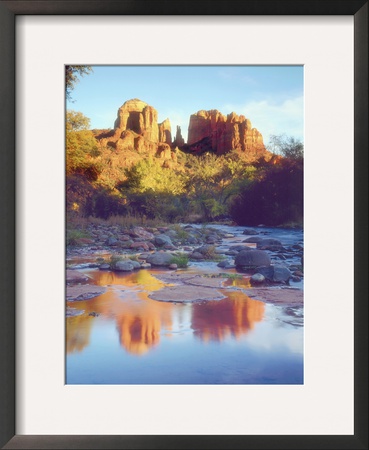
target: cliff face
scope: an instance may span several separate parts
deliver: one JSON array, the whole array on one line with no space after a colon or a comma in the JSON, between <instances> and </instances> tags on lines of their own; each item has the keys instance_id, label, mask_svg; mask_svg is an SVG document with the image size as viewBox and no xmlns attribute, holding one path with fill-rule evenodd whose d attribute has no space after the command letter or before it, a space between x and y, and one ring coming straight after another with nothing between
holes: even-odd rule
<instances>
[{"instance_id":1,"label":"cliff face","mask_svg":"<svg viewBox=\"0 0 369 450\"><path fill-rule=\"evenodd\" d=\"M234 113L229 114L226 116L222 114L217 110L205 111L203 110L191 115L188 132L188 145L190 150L194 151L211 150L218 154L223 154L233 149L244 152L251 156L263 156L266 152L261 133L257 129L252 128L250 120L241 115L239 116Z\"/></svg>"},{"instance_id":2,"label":"cliff face","mask_svg":"<svg viewBox=\"0 0 369 450\"><path fill-rule=\"evenodd\" d=\"M138 99L133 99L124 103L118 110L118 116L114 124L114 129L120 129L121 131L130 130L142 136L146 139L153 142L159 142L159 129L157 121L157 112L153 107Z\"/></svg>"},{"instance_id":3,"label":"cliff face","mask_svg":"<svg viewBox=\"0 0 369 450\"><path fill-rule=\"evenodd\" d=\"M169 144L167 145L172 145L171 126L170 121L167 117L163 122L159 124L159 142L163 142Z\"/></svg>"},{"instance_id":4,"label":"cliff face","mask_svg":"<svg viewBox=\"0 0 369 450\"><path fill-rule=\"evenodd\" d=\"M202 153L206 151L214 152L219 155L226 153L231 150L237 150L243 152L252 160L269 154L265 148L262 135L258 130L252 127L250 120L241 115L232 113L225 116L217 110L206 111L202 110L190 116L188 135L188 144L185 143L181 133L181 128L177 126L175 138L172 142L171 125L168 118L161 123L157 122L158 114L155 108L138 99L127 100L119 109L114 125L114 130L102 132L97 138L103 146L112 147L120 151L132 151L142 154L147 154L159 156L165 159L174 159L171 149L180 148L195 153Z\"/></svg>"},{"instance_id":5,"label":"cliff face","mask_svg":"<svg viewBox=\"0 0 369 450\"><path fill-rule=\"evenodd\" d=\"M119 151L135 151L140 154L147 154L160 156L166 159L171 157L171 148L172 142L170 121L167 119L159 125L157 121L158 114L155 108L138 99L133 99L126 102L118 109L117 118L114 123L114 130L101 134L97 136L101 145L112 147Z\"/></svg>"},{"instance_id":6,"label":"cliff face","mask_svg":"<svg viewBox=\"0 0 369 450\"><path fill-rule=\"evenodd\" d=\"M178 147L178 148L182 148L185 144L185 142L183 138L181 133L181 129L180 126L177 126L176 131L176 136L174 141L173 142L173 148Z\"/></svg>"}]
</instances>

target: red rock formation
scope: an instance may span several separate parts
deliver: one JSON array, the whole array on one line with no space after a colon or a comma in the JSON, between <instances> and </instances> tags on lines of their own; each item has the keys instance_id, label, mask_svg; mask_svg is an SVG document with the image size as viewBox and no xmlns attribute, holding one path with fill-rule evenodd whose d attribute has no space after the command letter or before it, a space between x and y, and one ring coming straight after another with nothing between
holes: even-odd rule
<instances>
[{"instance_id":1,"label":"red rock formation","mask_svg":"<svg viewBox=\"0 0 369 450\"><path fill-rule=\"evenodd\" d=\"M157 120L157 112L155 109L139 99L133 99L124 103L118 110L118 116L114 124L114 128L122 131L130 130L142 136L148 140L155 142L159 142L159 130Z\"/></svg>"},{"instance_id":2,"label":"red rock formation","mask_svg":"<svg viewBox=\"0 0 369 450\"><path fill-rule=\"evenodd\" d=\"M173 148L177 147L180 148L184 146L185 142L183 138L181 133L181 129L180 126L177 126L176 135L175 139L173 143Z\"/></svg>"},{"instance_id":3,"label":"red rock formation","mask_svg":"<svg viewBox=\"0 0 369 450\"><path fill-rule=\"evenodd\" d=\"M129 151L135 151L140 154L144 154L157 155L164 159L172 159L171 154L171 148L172 142L170 121L167 119L159 125L157 122L158 113L153 107L138 99L127 100L119 109L114 125L114 130L109 130L102 132L96 136L102 146L106 146L114 148L120 152Z\"/></svg>"},{"instance_id":4,"label":"red rock formation","mask_svg":"<svg viewBox=\"0 0 369 450\"><path fill-rule=\"evenodd\" d=\"M159 124L159 142L162 142L167 144L171 146L172 145L171 126L170 121L167 117L163 122Z\"/></svg>"},{"instance_id":5,"label":"red rock formation","mask_svg":"<svg viewBox=\"0 0 369 450\"><path fill-rule=\"evenodd\" d=\"M258 156L263 156L266 152L261 133L251 126L251 122L242 115L239 116L233 112L226 117L217 110L204 111L203 110L191 115L190 120L188 134L188 144L190 149L198 151L202 150L212 150L218 154L222 154L234 149L245 152L251 155Z\"/></svg>"},{"instance_id":6,"label":"red rock formation","mask_svg":"<svg viewBox=\"0 0 369 450\"><path fill-rule=\"evenodd\" d=\"M187 146L181 134L181 129L177 125L176 136L172 144L171 126L168 118L159 125L157 121L158 113L153 107L138 99L132 99L124 103L119 109L113 130L96 130L96 137L102 146L114 148L118 151L132 151L141 154L157 155L166 160L174 161L171 152L171 148L186 148L193 152L200 152L211 151L220 155L234 149L245 153L251 159L256 159L270 154L266 151L261 133L251 126L251 122L242 115L239 116L233 112L227 116L221 114L218 110L200 111L190 117L188 140Z\"/></svg>"}]
</instances>

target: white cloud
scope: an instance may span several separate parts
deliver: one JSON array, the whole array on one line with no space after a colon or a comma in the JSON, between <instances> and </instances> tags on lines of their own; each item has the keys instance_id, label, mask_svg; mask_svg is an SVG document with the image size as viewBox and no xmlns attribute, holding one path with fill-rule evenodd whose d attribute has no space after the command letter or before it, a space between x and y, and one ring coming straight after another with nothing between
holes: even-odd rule
<instances>
[{"instance_id":1,"label":"white cloud","mask_svg":"<svg viewBox=\"0 0 369 450\"><path fill-rule=\"evenodd\" d=\"M262 134L265 142L267 145L270 135L274 134L277 135L285 134L296 138L303 141L304 113L304 108L303 95L299 97L288 99L280 103L269 100L256 101L252 101L242 105L233 105L229 104L224 106L224 112L228 114L233 111L238 114L242 114L251 121L253 127L258 129Z\"/></svg>"}]
</instances>

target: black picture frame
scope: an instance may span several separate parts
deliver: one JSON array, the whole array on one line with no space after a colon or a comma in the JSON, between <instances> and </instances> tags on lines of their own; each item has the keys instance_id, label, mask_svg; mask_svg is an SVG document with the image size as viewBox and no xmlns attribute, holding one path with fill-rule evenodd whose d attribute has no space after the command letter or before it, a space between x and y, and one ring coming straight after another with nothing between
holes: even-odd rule
<instances>
[{"instance_id":1,"label":"black picture frame","mask_svg":"<svg viewBox=\"0 0 369 450\"><path fill-rule=\"evenodd\" d=\"M119 449L229 449L368 449L368 240L368 0L202 0L179 2L171 0L136 0L62 1L46 0L6 1L0 0L0 202L0 240L1 244L0 281L1 294L0 300L0 445L7 449L58 448ZM354 435L308 435L256 435L215 436L205 435L144 435L140 436L76 435L34 435L24 436L16 435L15 424L15 370L15 324L16 272L15 267L16 239L15 163L16 159L15 106L15 19L17 15L72 15L312 15L352 15L354 19L354 116L354 214L354 281L355 285L354 308L354 387Z\"/></svg>"}]
</instances>

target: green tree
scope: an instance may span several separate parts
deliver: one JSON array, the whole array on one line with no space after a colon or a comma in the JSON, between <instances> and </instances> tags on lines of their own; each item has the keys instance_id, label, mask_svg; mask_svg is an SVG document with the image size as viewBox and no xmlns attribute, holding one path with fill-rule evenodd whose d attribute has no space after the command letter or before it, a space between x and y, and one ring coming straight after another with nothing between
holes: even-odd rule
<instances>
[{"instance_id":1,"label":"green tree","mask_svg":"<svg viewBox=\"0 0 369 450\"><path fill-rule=\"evenodd\" d=\"M68 132L75 131L88 130L90 126L90 119L83 115L83 113L72 110L67 110L66 117L66 131Z\"/></svg>"},{"instance_id":2,"label":"green tree","mask_svg":"<svg viewBox=\"0 0 369 450\"><path fill-rule=\"evenodd\" d=\"M173 168L163 167L161 159L150 157L139 161L131 167L124 170L126 179L117 185L118 189L126 199L131 214L151 218L158 218L165 221L174 222L183 219L188 213L188 197L185 191L185 182L184 173Z\"/></svg>"},{"instance_id":3,"label":"green tree","mask_svg":"<svg viewBox=\"0 0 369 450\"><path fill-rule=\"evenodd\" d=\"M133 193L144 193L150 191L157 193L170 193L174 195L178 195L184 192L184 184L183 177L174 170L163 167L160 159L150 158L147 159L143 159L130 168L125 169L125 174L127 179L121 186L128 189Z\"/></svg>"},{"instance_id":4,"label":"green tree","mask_svg":"<svg viewBox=\"0 0 369 450\"><path fill-rule=\"evenodd\" d=\"M284 134L279 135L270 135L270 144L267 149L273 153L281 155L284 157L295 160L302 160L303 158L304 147L302 142L290 136L290 137Z\"/></svg>"},{"instance_id":5,"label":"green tree","mask_svg":"<svg viewBox=\"0 0 369 450\"><path fill-rule=\"evenodd\" d=\"M91 66L79 65L65 65L65 72L66 94L66 98L71 101L71 92L79 81L79 76L82 77L92 72L93 70Z\"/></svg>"},{"instance_id":6,"label":"green tree","mask_svg":"<svg viewBox=\"0 0 369 450\"><path fill-rule=\"evenodd\" d=\"M249 185L241 189L240 193L234 200L230 210L232 218L241 225L253 226L263 224L270 226L284 225L293 223L301 225L303 221L303 161L299 160L284 158L276 164L271 164L263 168L259 176L252 181Z\"/></svg>"},{"instance_id":7,"label":"green tree","mask_svg":"<svg viewBox=\"0 0 369 450\"><path fill-rule=\"evenodd\" d=\"M96 180L101 170L99 162L96 159L100 153L95 139L92 132L88 129L90 120L80 112L72 111L67 111L66 118L66 174L69 175L75 173L85 174L86 177L91 180Z\"/></svg>"},{"instance_id":8,"label":"green tree","mask_svg":"<svg viewBox=\"0 0 369 450\"><path fill-rule=\"evenodd\" d=\"M187 189L193 201L195 208L199 208L205 219L208 221L219 215L228 214L228 205L232 197L238 193L240 188L251 178L255 168L247 164L238 152L234 151L224 155L218 156L212 153L207 153L202 156L188 156L186 164L188 172Z\"/></svg>"}]
</instances>

